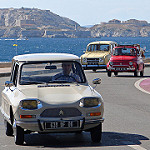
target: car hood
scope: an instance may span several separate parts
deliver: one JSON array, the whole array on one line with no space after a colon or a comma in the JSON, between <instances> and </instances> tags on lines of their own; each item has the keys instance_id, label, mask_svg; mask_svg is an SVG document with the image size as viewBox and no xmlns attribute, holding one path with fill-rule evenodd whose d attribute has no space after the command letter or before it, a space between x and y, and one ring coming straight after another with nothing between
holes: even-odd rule
<instances>
[{"instance_id":1,"label":"car hood","mask_svg":"<svg viewBox=\"0 0 150 150\"><path fill-rule=\"evenodd\" d=\"M25 96L27 98L36 98L40 100L45 103L50 104L56 105L61 104L65 104L74 103L81 99L81 98L85 97L89 97L100 96L98 93L89 86L77 85L67 85L69 86L55 85L57 86L47 87L45 86L41 87L43 86L32 87L32 86L27 88L21 89L20 90Z\"/></svg>"},{"instance_id":2,"label":"car hood","mask_svg":"<svg viewBox=\"0 0 150 150\"><path fill-rule=\"evenodd\" d=\"M135 61L136 59L136 57L134 56L112 56L110 59L110 61Z\"/></svg>"},{"instance_id":3,"label":"car hood","mask_svg":"<svg viewBox=\"0 0 150 150\"><path fill-rule=\"evenodd\" d=\"M100 51L102 52L95 51L97 52L90 52L86 53L81 56L82 58L86 57L87 58L91 58L104 57L104 56L109 54L109 52Z\"/></svg>"}]
</instances>

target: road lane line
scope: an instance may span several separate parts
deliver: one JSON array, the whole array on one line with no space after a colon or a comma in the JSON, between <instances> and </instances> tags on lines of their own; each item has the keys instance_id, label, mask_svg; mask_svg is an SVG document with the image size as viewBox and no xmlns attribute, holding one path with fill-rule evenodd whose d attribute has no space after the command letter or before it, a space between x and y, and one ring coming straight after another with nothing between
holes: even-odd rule
<instances>
[{"instance_id":1,"label":"road lane line","mask_svg":"<svg viewBox=\"0 0 150 150\"><path fill-rule=\"evenodd\" d=\"M127 146L132 148L136 150L148 150L144 148L139 145L137 145L134 143L130 141L123 141L123 144L127 145Z\"/></svg>"},{"instance_id":2,"label":"road lane line","mask_svg":"<svg viewBox=\"0 0 150 150\"><path fill-rule=\"evenodd\" d=\"M134 86L141 91L145 93L150 94L150 92L147 91L140 87L140 82L141 82L146 79L147 79L149 78L144 78L142 79L141 79L135 82Z\"/></svg>"},{"instance_id":3,"label":"road lane line","mask_svg":"<svg viewBox=\"0 0 150 150\"><path fill-rule=\"evenodd\" d=\"M127 145L130 147L136 150L148 150L138 145Z\"/></svg>"}]
</instances>

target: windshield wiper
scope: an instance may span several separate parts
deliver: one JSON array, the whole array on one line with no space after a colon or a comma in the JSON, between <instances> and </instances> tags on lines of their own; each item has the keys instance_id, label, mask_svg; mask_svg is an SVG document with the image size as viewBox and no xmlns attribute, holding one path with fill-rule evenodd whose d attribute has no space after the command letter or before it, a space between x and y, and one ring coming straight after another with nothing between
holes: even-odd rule
<instances>
[{"instance_id":1,"label":"windshield wiper","mask_svg":"<svg viewBox=\"0 0 150 150\"><path fill-rule=\"evenodd\" d=\"M47 82L37 81L21 81L21 83L19 84L24 85L37 84L45 84Z\"/></svg>"}]
</instances>

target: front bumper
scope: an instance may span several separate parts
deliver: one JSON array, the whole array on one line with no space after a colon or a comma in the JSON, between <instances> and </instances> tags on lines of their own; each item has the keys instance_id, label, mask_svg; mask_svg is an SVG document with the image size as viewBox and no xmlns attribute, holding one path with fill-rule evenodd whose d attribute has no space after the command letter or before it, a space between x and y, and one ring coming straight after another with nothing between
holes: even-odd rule
<instances>
[{"instance_id":1,"label":"front bumper","mask_svg":"<svg viewBox=\"0 0 150 150\"><path fill-rule=\"evenodd\" d=\"M66 127L61 128L57 128L53 127L55 128L46 129L45 127L45 123L54 122L58 122L58 120L47 120L49 119L44 120L28 121L16 121L16 125L17 125L23 128L24 129L31 130L29 131L42 132L68 132L85 131L90 129L98 125L104 121L104 118L91 120L85 120L85 118L83 118L77 119L77 118L73 120L74 119L64 118L66 119L59 120L59 122L62 121L62 122L65 121L73 121L71 120L75 121L79 121L80 123L78 127L70 127L64 128Z\"/></svg>"},{"instance_id":2,"label":"front bumper","mask_svg":"<svg viewBox=\"0 0 150 150\"><path fill-rule=\"evenodd\" d=\"M106 65L105 64L101 64L99 65L83 65L81 66L85 69L106 69Z\"/></svg>"},{"instance_id":3,"label":"front bumper","mask_svg":"<svg viewBox=\"0 0 150 150\"><path fill-rule=\"evenodd\" d=\"M125 66L116 66L118 67L114 66L111 66L107 67L108 72L109 71L116 72L133 72L137 69L135 67Z\"/></svg>"}]
</instances>

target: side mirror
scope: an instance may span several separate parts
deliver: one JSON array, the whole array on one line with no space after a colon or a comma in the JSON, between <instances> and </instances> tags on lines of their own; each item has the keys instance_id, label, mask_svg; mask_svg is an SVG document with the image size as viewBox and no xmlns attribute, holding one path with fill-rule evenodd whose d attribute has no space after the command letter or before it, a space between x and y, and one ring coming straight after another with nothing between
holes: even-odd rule
<instances>
[{"instance_id":1,"label":"side mirror","mask_svg":"<svg viewBox=\"0 0 150 150\"><path fill-rule=\"evenodd\" d=\"M97 78L93 80L93 84L100 84L101 82L101 78Z\"/></svg>"},{"instance_id":2,"label":"side mirror","mask_svg":"<svg viewBox=\"0 0 150 150\"><path fill-rule=\"evenodd\" d=\"M7 81L5 83L5 87L12 87L14 85L13 82Z\"/></svg>"}]
</instances>

